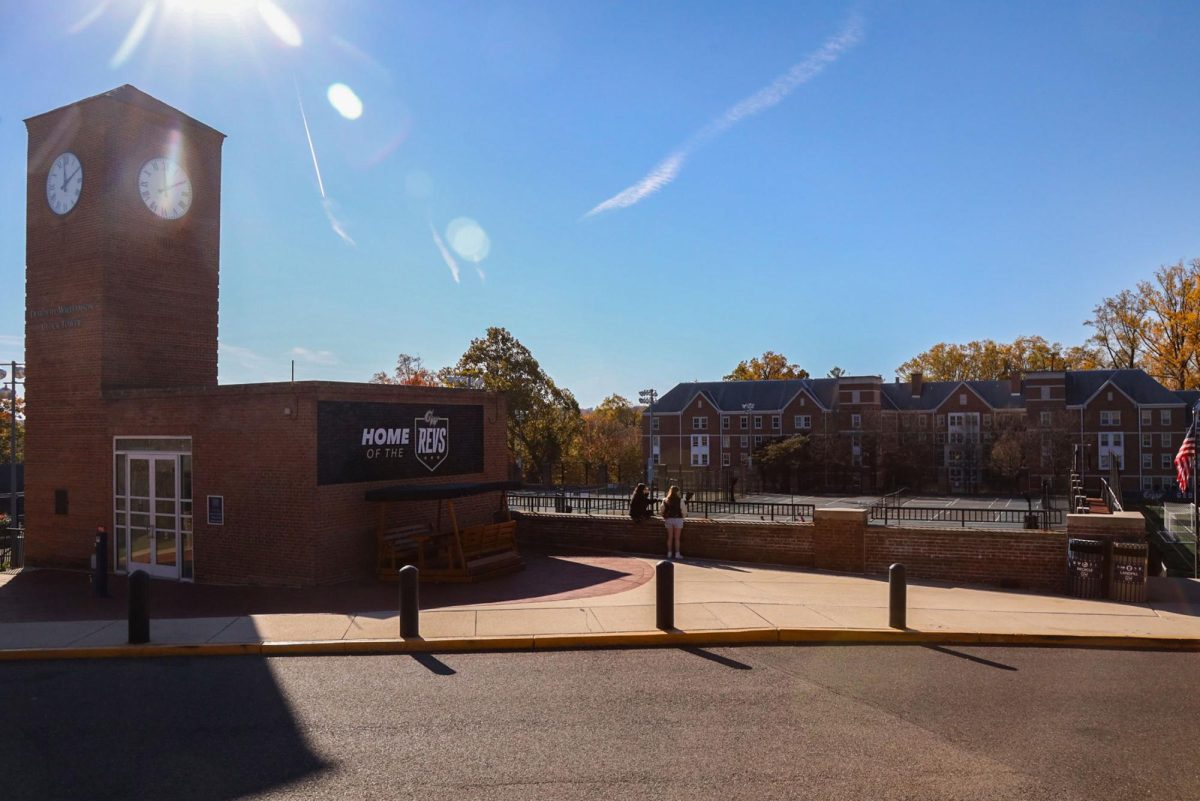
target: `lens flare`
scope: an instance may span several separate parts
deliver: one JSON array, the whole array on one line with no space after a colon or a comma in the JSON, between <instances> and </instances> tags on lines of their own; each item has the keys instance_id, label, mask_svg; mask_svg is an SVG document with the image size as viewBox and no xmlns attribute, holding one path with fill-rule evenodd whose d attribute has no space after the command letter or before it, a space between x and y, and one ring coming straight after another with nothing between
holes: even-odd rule
<instances>
[{"instance_id":1,"label":"lens flare","mask_svg":"<svg viewBox=\"0 0 1200 801\"><path fill-rule=\"evenodd\" d=\"M454 251L463 258L476 263L482 262L487 256L490 251L490 238L477 222L470 218L460 217L451 221L446 228L446 239Z\"/></svg>"},{"instance_id":2,"label":"lens flare","mask_svg":"<svg viewBox=\"0 0 1200 801\"><path fill-rule=\"evenodd\" d=\"M293 20L272 0L261 0L257 5L257 10L261 18L271 32L283 43L292 47L302 46L303 40L300 30Z\"/></svg>"},{"instance_id":3,"label":"lens flare","mask_svg":"<svg viewBox=\"0 0 1200 801\"><path fill-rule=\"evenodd\" d=\"M351 88L341 83L334 83L327 91L327 98L335 110L345 118L351 120L358 120L363 114L363 103Z\"/></svg>"}]
</instances>

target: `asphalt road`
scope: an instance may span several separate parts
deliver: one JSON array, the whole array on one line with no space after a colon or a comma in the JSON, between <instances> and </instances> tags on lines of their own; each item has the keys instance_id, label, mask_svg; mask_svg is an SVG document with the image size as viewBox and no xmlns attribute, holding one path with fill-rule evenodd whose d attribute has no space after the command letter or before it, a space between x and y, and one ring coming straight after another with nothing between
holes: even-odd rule
<instances>
[{"instance_id":1,"label":"asphalt road","mask_svg":"<svg viewBox=\"0 0 1200 801\"><path fill-rule=\"evenodd\" d=\"M953 647L784 647L443 655L414 657L231 658L0 663L0 799L230 799L234 798L607 799L1191 799L1200 797L1200 763L1193 748L1200 718L1200 654Z\"/></svg>"}]
</instances>

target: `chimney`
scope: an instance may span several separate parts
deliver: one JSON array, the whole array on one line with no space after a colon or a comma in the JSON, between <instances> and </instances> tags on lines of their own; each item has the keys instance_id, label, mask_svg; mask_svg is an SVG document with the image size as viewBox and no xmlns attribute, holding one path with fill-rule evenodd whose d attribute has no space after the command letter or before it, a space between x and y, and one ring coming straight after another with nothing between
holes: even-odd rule
<instances>
[{"instance_id":1,"label":"chimney","mask_svg":"<svg viewBox=\"0 0 1200 801\"><path fill-rule=\"evenodd\" d=\"M911 391L912 397L917 398L921 397L922 385L922 372L913 372L911 375Z\"/></svg>"},{"instance_id":2,"label":"chimney","mask_svg":"<svg viewBox=\"0 0 1200 801\"><path fill-rule=\"evenodd\" d=\"M1020 396L1022 393L1021 383L1022 385L1022 377L1020 372L1014 371L1009 376L1011 396Z\"/></svg>"}]
</instances>

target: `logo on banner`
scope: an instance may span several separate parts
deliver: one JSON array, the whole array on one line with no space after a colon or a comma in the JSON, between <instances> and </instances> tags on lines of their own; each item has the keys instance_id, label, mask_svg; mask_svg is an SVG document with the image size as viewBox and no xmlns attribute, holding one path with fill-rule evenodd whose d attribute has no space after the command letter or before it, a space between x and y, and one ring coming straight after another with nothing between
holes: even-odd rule
<instances>
[{"instance_id":1,"label":"logo on banner","mask_svg":"<svg viewBox=\"0 0 1200 801\"><path fill-rule=\"evenodd\" d=\"M436 416L433 410L428 410L423 417L414 419L415 447L415 456L429 471L434 471L444 462L448 455L448 428L449 418Z\"/></svg>"}]
</instances>

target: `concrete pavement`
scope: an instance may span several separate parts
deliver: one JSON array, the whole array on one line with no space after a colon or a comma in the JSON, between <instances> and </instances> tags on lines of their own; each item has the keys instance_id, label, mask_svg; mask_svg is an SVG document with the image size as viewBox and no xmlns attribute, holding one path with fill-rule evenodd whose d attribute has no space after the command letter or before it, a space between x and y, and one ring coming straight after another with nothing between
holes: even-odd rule
<instances>
[{"instance_id":1,"label":"concrete pavement","mask_svg":"<svg viewBox=\"0 0 1200 801\"><path fill-rule=\"evenodd\" d=\"M1193 581L1156 579L1150 603L1128 604L934 583L909 582L907 631L888 630L887 582L881 578L685 559L676 563L675 630L663 633L655 628L655 584L651 577L656 559L605 556L605 564L624 563L630 580L607 581L605 594L595 594L595 587L510 601L453 603L453 589L436 588L442 600L437 608L423 608L420 618L421 639L401 640L396 609L327 612L230 614L152 619L150 646L128 646L125 619L27 620L0 623L0 660L215 653L338 653L508 649L735 642L973 642L1063 644L1200 650L1200 585ZM541 571L580 569L599 559L586 556L546 556L550 561ZM0 576L0 612L4 611L6 577Z\"/></svg>"}]
</instances>

